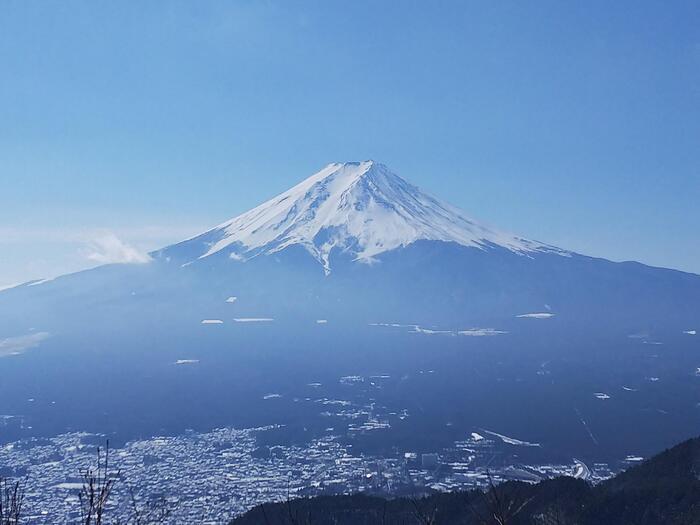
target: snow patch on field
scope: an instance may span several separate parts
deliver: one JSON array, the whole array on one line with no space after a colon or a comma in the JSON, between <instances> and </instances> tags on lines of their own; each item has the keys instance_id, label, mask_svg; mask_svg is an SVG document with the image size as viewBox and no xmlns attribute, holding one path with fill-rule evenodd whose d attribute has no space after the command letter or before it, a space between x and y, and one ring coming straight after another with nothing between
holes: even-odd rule
<instances>
[{"instance_id":1,"label":"snow patch on field","mask_svg":"<svg viewBox=\"0 0 700 525\"><path fill-rule=\"evenodd\" d=\"M488 430L482 429L482 432L498 438L505 443L518 446L535 447L541 447L540 443L535 443L517 439L501 434Z\"/></svg>"},{"instance_id":2,"label":"snow patch on field","mask_svg":"<svg viewBox=\"0 0 700 525\"><path fill-rule=\"evenodd\" d=\"M488 336L493 336L506 334L509 332L490 328L472 328L460 330L454 330L430 328L426 328L416 324L384 323L370 323L370 326L397 328L408 328L410 333L415 333L429 335L471 336L481 337Z\"/></svg>"},{"instance_id":3,"label":"snow patch on field","mask_svg":"<svg viewBox=\"0 0 700 525\"><path fill-rule=\"evenodd\" d=\"M522 318L543 319L547 319L555 316L555 314L548 312L537 312L535 313L530 313L522 314L515 316L518 318Z\"/></svg>"},{"instance_id":4,"label":"snow patch on field","mask_svg":"<svg viewBox=\"0 0 700 525\"><path fill-rule=\"evenodd\" d=\"M346 385L352 385L364 382L364 378L362 376L356 375L351 375L347 376L344 376L339 379L339 383Z\"/></svg>"},{"instance_id":5,"label":"snow patch on field","mask_svg":"<svg viewBox=\"0 0 700 525\"><path fill-rule=\"evenodd\" d=\"M281 398L282 396L281 394L275 393L270 393L263 396L263 400L267 400Z\"/></svg>"},{"instance_id":6,"label":"snow patch on field","mask_svg":"<svg viewBox=\"0 0 700 525\"><path fill-rule=\"evenodd\" d=\"M175 361L176 366L177 365L184 365L197 364L201 361L197 359L179 359Z\"/></svg>"},{"instance_id":7,"label":"snow patch on field","mask_svg":"<svg viewBox=\"0 0 700 525\"><path fill-rule=\"evenodd\" d=\"M454 335L454 332L447 330L437 330L425 328L415 325L412 331L416 333L431 335Z\"/></svg>"},{"instance_id":8,"label":"snow patch on field","mask_svg":"<svg viewBox=\"0 0 700 525\"><path fill-rule=\"evenodd\" d=\"M62 491L78 491L84 488L83 483L81 482L63 482L57 484L53 486L54 489Z\"/></svg>"},{"instance_id":9,"label":"snow patch on field","mask_svg":"<svg viewBox=\"0 0 700 525\"><path fill-rule=\"evenodd\" d=\"M479 337L488 336L494 336L498 335L507 334L507 331L498 330L491 328L471 328L473 329L461 330L457 332L458 335L467 336L475 336Z\"/></svg>"}]
</instances>

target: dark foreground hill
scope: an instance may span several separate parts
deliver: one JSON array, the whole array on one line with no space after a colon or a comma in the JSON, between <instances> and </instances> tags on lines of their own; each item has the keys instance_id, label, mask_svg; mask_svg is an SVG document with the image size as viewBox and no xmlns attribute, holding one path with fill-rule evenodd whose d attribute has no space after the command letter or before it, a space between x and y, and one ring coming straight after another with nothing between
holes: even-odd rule
<instances>
[{"instance_id":1,"label":"dark foreground hill","mask_svg":"<svg viewBox=\"0 0 700 525\"><path fill-rule=\"evenodd\" d=\"M484 493L478 491L437 494L418 499L400 498L391 500L365 495L327 496L259 506L233 521L232 525L265 524L370 525L377 524L390 525L407 524L484 525L488 524L511 525L537 524L548 525L700 525L700 437L685 442L595 487L581 480L563 477L531 485L518 482L509 482Z\"/></svg>"}]
</instances>

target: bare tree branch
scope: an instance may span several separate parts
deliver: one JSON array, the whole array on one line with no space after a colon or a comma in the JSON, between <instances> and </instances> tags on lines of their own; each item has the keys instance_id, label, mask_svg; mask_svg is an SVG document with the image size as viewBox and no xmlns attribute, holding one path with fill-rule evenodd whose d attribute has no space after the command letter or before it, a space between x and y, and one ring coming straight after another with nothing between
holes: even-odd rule
<instances>
[{"instance_id":1,"label":"bare tree branch","mask_svg":"<svg viewBox=\"0 0 700 525\"><path fill-rule=\"evenodd\" d=\"M22 507L25 495L24 484L19 481L10 484L6 479L0 477L0 525L16 525L20 523L22 512Z\"/></svg>"}]
</instances>

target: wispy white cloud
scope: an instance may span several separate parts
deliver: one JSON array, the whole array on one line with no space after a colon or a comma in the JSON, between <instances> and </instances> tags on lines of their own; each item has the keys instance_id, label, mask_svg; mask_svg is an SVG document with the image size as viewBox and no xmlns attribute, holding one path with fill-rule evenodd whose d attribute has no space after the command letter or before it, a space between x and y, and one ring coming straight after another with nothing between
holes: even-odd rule
<instances>
[{"instance_id":1,"label":"wispy white cloud","mask_svg":"<svg viewBox=\"0 0 700 525\"><path fill-rule=\"evenodd\" d=\"M94 238L89 241L85 253L86 258L92 261L100 264L123 263L148 263L151 259L149 255L141 252L129 244L123 241L114 234L108 232Z\"/></svg>"},{"instance_id":2,"label":"wispy white cloud","mask_svg":"<svg viewBox=\"0 0 700 525\"><path fill-rule=\"evenodd\" d=\"M0 339L0 357L4 357L18 355L29 349L37 346L44 340L48 338L50 334L46 332L39 332L33 334L8 338L4 339Z\"/></svg>"},{"instance_id":3,"label":"wispy white cloud","mask_svg":"<svg viewBox=\"0 0 700 525\"><path fill-rule=\"evenodd\" d=\"M53 224L39 225L0 225L0 288L5 288L15 284L54 277L83 270L107 262L137 262L146 258L145 254L149 252L193 236L206 230L209 226L193 222L189 224L164 224L97 226L91 227ZM112 236L118 238L116 243Z\"/></svg>"}]
</instances>

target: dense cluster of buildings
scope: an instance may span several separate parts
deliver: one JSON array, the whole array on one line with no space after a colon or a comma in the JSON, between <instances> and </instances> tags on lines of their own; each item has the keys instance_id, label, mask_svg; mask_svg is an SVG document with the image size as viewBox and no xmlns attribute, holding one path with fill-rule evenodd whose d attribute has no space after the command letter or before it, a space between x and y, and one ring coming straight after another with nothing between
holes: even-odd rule
<instances>
[{"instance_id":1,"label":"dense cluster of buildings","mask_svg":"<svg viewBox=\"0 0 700 525\"><path fill-rule=\"evenodd\" d=\"M316 399L323 415L349 421L342 433L328 427L324 435L303 445L270 445L278 440L266 438L282 429L276 426L248 429L223 428L203 433L193 432L133 441L109 451L108 475L116 480L108 511L125 517L136 509L157 505L173 511L172 523L222 523L260 503L310 495L364 492L384 495L413 494L430 491L447 491L487 486L490 477L494 482L512 479L534 482L559 475L571 475L595 482L613 474L607 465L587 465L577 459L566 465L517 465L502 461L492 465L492 459L509 446L539 446L488 431L472 434L444 449L432 452L396 451L389 457L356 453L351 443L360 434L381 432L390 427L389 416L373 404L365 406L344 400ZM99 448L103 467L105 458L105 436L82 433L69 433L50 438L31 438L0 446L0 476L23 480L27 492L25 508L31 524L73 523L80 515L79 495L83 485L82 475L88 468L97 469ZM364 378L349 376L341 379L342 384L359 385ZM391 417L404 419L408 412L391 412ZM268 394L265 399L280 399L278 394Z\"/></svg>"},{"instance_id":2,"label":"dense cluster of buildings","mask_svg":"<svg viewBox=\"0 0 700 525\"><path fill-rule=\"evenodd\" d=\"M354 455L338 436L329 435L303 446L258 446L258 437L273 427L240 430L224 428L205 433L194 433L129 442L123 447L110 451L108 471L117 479L111 501L111 512L128 514L132 508L132 496L137 507L155 502L173 509L178 522L220 523L262 502L323 493L371 492L396 494L426 490L451 490L485 485L488 481L486 468L474 466L477 459L491 453L495 442L477 434L440 453L404 453L391 458ZM97 450L100 436L72 432L49 439L29 440L8 444L0 448L0 462L4 475L24 479L27 495L25 507L32 523L62 523L77 519L80 511L78 497L82 484L81 473L97 467ZM576 462L572 465L511 466L488 470L494 480L515 479L534 481L557 475L574 475L591 478L608 476L612 473L601 464L595 470Z\"/></svg>"}]
</instances>

